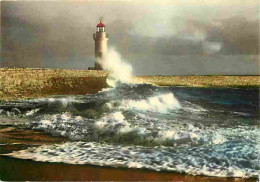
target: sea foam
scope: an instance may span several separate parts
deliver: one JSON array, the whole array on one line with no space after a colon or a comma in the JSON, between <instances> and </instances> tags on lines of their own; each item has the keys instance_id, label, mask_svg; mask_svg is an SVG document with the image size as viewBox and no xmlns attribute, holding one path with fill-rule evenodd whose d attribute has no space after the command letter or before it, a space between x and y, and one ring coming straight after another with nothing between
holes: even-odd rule
<instances>
[{"instance_id":1,"label":"sea foam","mask_svg":"<svg viewBox=\"0 0 260 182\"><path fill-rule=\"evenodd\" d=\"M4 155L6 155L18 158L27 159L32 159L36 161L53 162L61 162L71 164L89 164L102 166L140 168L149 169L159 171L171 171L184 172L195 175L203 175L223 177L257 177L260 171L254 167L257 163L257 153L255 150L254 144L248 143L237 143L234 145L231 143L227 143L213 147L186 147L177 149L172 147L155 147L129 146L125 146L102 143L88 142L68 142L63 144L47 145L43 145L39 147L33 147L23 150ZM241 150L246 151L247 155L237 155ZM247 161L247 167L243 168L244 161ZM250 161L247 160L250 155Z\"/></svg>"}]
</instances>

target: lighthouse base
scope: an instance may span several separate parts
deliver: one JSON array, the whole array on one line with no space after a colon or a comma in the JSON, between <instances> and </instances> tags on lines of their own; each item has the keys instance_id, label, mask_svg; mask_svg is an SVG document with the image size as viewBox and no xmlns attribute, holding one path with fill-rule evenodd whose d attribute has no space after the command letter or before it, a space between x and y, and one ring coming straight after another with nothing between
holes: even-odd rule
<instances>
[{"instance_id":1,"label":"lighthouse base","mask_svg":"<svg viewBox=\"0 0 260 182\"><path fill-rule=\"evenodd\" d=\"M88 67L88 70L104 70L100 67Z\"/></svg>"},{"instance_id":2,"label":"lighthouse base","mask_svg":"<svg viewBox=\"0 0 260 182\"><path fill-rule=\"evenodd\" d=\"M96 70L95 67L88 67L88 70Z\"/></svg>"}]
</instances>

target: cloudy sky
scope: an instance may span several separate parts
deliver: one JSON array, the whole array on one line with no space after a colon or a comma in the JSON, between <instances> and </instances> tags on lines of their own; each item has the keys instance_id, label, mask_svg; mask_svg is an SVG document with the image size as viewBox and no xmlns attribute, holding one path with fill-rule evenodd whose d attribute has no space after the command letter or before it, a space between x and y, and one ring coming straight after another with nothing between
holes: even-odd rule
<instances>
[{"instance_id":1,"label":"cloudy sky","mask_svg":"<svg viewBox=\"0 0 260 182\"><path fill-rule=\"evenodd\" d=\"M39 67L62 68L84 69L94 64L94 42L92 36L100 16L104 16L104 23L109 34L109 47L115 47L124 59L132 63L138 74L185 74L222 74L258 74L259 61L259 5L258 0L164 0L136 1L87 0L85 1L1 1L1 42L2 50L0 66L11 67ZM218 66L219 70L211 72ZM222 67L227 68L221 72ZM201 66L205 70L200 70Z\"/></svg>"}]
</instances>

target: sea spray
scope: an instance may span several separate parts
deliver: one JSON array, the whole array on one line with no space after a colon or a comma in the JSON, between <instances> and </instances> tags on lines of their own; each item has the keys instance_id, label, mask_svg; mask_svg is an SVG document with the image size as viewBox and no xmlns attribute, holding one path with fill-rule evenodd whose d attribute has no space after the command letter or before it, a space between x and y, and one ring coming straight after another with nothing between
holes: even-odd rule
<instances>
[{"instance_id":1,"label":"sea spray","mask_svg":"<svg viewBox=\"0 0 260 182\"><path fill-rule=\"evenodd\" d=\"M115 86L119 83L131 83L132 81L132 66L123 60L119 54L115 49L116 48L110 48L107 52L104 58L103 63L103 69L109 72L109 75L107 79L107 84L112 87L117 87Z\"/></svg>"}]
</instances>

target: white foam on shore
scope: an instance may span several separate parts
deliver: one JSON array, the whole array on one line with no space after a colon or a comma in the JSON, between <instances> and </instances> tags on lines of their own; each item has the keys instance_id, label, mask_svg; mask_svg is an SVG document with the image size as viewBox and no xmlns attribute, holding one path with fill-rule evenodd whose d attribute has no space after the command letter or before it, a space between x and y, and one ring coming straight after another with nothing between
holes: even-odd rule
<instances>
[{"instance_id":1,"label":"white foam on shore","mask_svg":"<svg viewBox=\"0 0 260 182\"><path fill-rule=\"evenodd\" d=\"M39 147L32 147L25 150L17 151L6 155L18 158L27 159L31 159L36 161L51 162L61 162L71 164L89 164L103 166L119 167L138 168L142 168L160 171L172 171L183 172L194 175L202 175L224 177L257 177L260 171L253 167L257 162L257 155L253 145L244 143L234 145L226 146L227 144L218 145L217 147L192 147L177 149L170 147L158 147L153 148L137 146L125 146L91 142L68 142L63 144L47 145L43 145ZM243 162L248 160L246 156L251 156L251 161L248 161L247 167L243 167ZM246 155L240 155L241 151L245 152Z\"/></svg>"}]
</instances>

